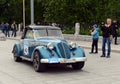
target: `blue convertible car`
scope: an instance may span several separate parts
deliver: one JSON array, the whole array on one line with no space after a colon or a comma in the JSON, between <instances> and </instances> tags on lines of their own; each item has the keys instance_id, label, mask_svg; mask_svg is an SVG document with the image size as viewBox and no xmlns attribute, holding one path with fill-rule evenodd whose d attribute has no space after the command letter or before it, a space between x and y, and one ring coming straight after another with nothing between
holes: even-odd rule
<instances>
[{"instance_id":1,"label":"blue convertible car","mask_svg":"<svg viewBox=\"0 0 120 84\"><path fill-rule=\"evenodd\" d=\"M75 69L82 69L85 63L86 59L86 57L84 51L81 47L76 45L76 43L69 43L64 39L60 28L56 27L48 26L37 26L31 25L26 27L23 33L23 35L20 41L14 45L12 53L13 53L14 59L17 63L18 62L22 61L22 59L27 60L33 62L33 66L35 71L37 72L41 72L46 70L47 66L47 65L52 64L67 64L72 65L72 68Z\"/></svg>"}]
</instances>

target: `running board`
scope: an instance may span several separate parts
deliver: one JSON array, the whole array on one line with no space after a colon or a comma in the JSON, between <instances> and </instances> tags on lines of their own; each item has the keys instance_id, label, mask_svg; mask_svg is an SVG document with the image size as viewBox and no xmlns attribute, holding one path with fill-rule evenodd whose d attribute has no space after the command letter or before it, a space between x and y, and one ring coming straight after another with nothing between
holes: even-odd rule
<instances>
[{"instance_id":1,"label":"running board","mask_svg":"<svg viewBox=\"0 0 120 84\"><path fill-rule=\"evenodd\" d=\"M19 57L22 58L24 60L31 61L31 62L33 61L29 58L22 56Z\"/></svg>"}]
</instances>

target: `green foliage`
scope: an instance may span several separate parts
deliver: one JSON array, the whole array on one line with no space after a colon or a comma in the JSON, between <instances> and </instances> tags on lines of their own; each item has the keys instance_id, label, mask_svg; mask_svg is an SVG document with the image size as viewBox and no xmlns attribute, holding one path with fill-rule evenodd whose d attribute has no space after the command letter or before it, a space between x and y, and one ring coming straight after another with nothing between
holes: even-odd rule
<instances>
[{"instance_id":1,"label":"green foliage","mask_svg":"<svg viewBox=\"0 0 120 84\"><path fill-rule=\"evenodd\" d=\"M63 34L74 34L75 32L75 28L67 28L63 30L62 29ZM79 34L84 35L90 35L90 29L88 28L86 29L82 29L81 27Z\"/></svg>"},{"instance_id":2,"label":"green foliage","mask_svg":"<svg viewBox=\"0 0 120 84\"><path fill-rule=\"evenodd\" d=\"M62 33L65 34L74 34L75 33L75 29L73 28L71 29L66 29L62 30Z\"/></svg>"},{"instance_id":3,"label":"green foliage","mask_svg":"<svg viewBox=\"0 0 120 84\"><path fill-rule=\"evenodd\" d=\"M120 5L120 0L34 0L35 4L35 22L39 21L44 22L56 22L69 26L73 26L75 22L80 21L78 22L83 22L88 24L95 23L95 22L100 23L102 21L106 21L104 20L108 17L110 17L114 19L120 19L120 9L119 11ZM3 20L11 21L16 20L18 22L22 22L22 0L0 0L0 18L1 22ZM30 0L25 0L26 4L26 21L28 25L30 22ZM7 3L5 2L8 1Z\"/></svg>"},{"instance_id":4,"label":"green foliage","mask_svg":"<svg viewBox=\"0 0 120 84\"><path fill-rule=\"evenodd\" d=\"M69 33L73 33L74 32L73 29L75 22L80 22L80 24L84 24L83 29L81 33L86 34L86 31L87 32L89 32L89 25L94 23L98 23L98 24L104 21L104 23L107 17L112 17L110 18L120 20L120 9L119 11L120 5L120 0L34 0L35 4L35 23L38 21L43 22L41 23L47 22L51 22L49 23L55 22L59 23L70 29L65 30L65 32ZM0 0L0 21L7 21L11 23L15 20L18 23L22 22L22 10L23 0ZM25 0L26 9L25 14L26 12L26 24L30 24L30 0ZM88 35L90 33L87 33Z\"/></svg>"}]
</instances>

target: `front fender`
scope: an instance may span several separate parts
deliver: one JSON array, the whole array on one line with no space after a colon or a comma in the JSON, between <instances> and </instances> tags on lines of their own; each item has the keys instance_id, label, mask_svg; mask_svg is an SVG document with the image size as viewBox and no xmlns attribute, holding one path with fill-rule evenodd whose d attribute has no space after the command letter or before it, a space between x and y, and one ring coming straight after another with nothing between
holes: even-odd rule
<instances>
[{"instance_id":1,"label":"front fender","mask_svg":"<svg viewBox=\"0 0 120 84\"><path fill-rule=\"evenodd\" d=\"M52 54L52 53L49 49L44 46L39 46L35 48L32 54L32 57L31 57L33 61L34 52L37 51L39 52L41 60L42 59L47 59L51 58Z\"/></svg>"},{"instance_id":2,"label":"front fender","mask_svg":"<svg viewBox=\"0 0 120 84\"><path fill-rule=\"evenodd\" d=\"M17 47L17 56L21 56L21 47L19 43L15 43L17 44L14 44L13 48L12 53L14 52L14 47Z\"/></svg>"},{"instance_id":3,"label":"front fender","mask_svg":"<svg viewBox=\"0 0 120 84\"><path fill-rule=\"evenodd\" d=\"M71 56L72 58L77 57L86 57L85 54L85 52L83 48L78 46L79 47L74 48L76 49L71 49Z\"/></svg>"}]
</instances>

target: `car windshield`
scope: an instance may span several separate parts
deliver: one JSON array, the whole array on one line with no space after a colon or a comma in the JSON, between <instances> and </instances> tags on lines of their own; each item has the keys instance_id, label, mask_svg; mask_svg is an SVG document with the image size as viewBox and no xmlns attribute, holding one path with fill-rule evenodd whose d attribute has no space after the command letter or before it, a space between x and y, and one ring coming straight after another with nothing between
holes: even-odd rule
<instances>
[{"instance_id":1,"label":"car windshield","mask_svg":"<svg viewBox=\"0 0 120 84\"><path fill-rule=\"evenodd\" d=\"M47 37L48 38L62 38L62 34L61 30L57 29L36 29L35 28L34 33L36 39L42 38L46 37L45 38Z\"/></svg>"}]
</instances>

